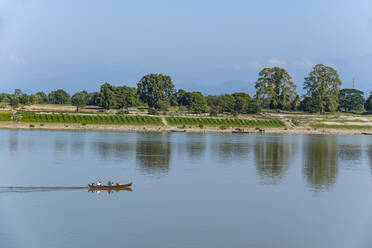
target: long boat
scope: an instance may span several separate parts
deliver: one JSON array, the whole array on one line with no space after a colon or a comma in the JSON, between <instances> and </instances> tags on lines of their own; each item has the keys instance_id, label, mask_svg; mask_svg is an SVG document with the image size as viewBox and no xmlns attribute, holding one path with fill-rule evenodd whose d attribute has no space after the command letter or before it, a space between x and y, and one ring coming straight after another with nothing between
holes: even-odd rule
<instances>
[{"instance_id":1,"label":"long boat","mask_svg":"<svg viewBox=\"0 0 372 248\"><path fill-rule=\"evenodd\" d=\"M91 184L88 184L89 189L92 190L118 190L127 188L131 187L133 183L131 182L132 183L124 184L118 183L114 185L105 185L99 186Z\"/></svg>"}]
</instances>

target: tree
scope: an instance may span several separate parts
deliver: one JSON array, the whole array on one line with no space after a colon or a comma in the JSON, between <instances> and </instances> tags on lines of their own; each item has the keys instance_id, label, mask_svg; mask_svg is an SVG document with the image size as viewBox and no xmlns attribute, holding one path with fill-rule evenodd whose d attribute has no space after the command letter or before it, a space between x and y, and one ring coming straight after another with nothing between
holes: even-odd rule
<instances>
[{"instance_id":1,"label":"tree","mask_svg":"<svg viewBox=\"0 0 372 248\"><path fill-rule=\"evenodd\" d=\"M366 110L366 111L371 112L372 112L372 91L371 94L366 101L364 106Z\"/></svg>"},{"instance_id":2,"label":"tree","mask_svg":"<svg viewBox=\"0 0 372 248\"><path fill-rule=\"evenodd\" d=\"M259 77L255 85L256 91L255 98L259 104L266 107L270 107L272 109L289 109L291 103L297 96L295 84L291 81L291 77L285 69L277 67L271 68L265 68L259 72Z\"/></svg>"},{"instance_id":3,"label":"tree","mask_svg":"<svg viewBox=\"0 0 372 248\"><path fill-rule=\"evenodd\" d=\"M102 85L101 86L100 93L98 101L98 106L103 107L103 108L109 110L107 109L115 108L117 105L117 100L115 95L116 87L109 84L110 83L106 83Z\"/></svg>"},{"instance_id":4,"label":"tree","mask_svg":"<svg viewBox=\"0 0 372 248\"><path fill-rule=\"evenodd\" d=\"M307 90L306 96L310 97L311 101L311 105L313 106L322 114L326 111L332 112L337 110L338 104L338 98L340 87L342 83L336 70L331 67L319 64L314 67L312 72L310 72L309 76L305 78L304 86L304 90Z\"/></svg>"},{"instance_id":5,"label":"tree","mask_svg":"<svg viewBox=\"0 0 372 248\"><path fill-rule=\"evenodd\" d=\"M181 89L179 89L176 94L177 101L178 105L182 106L186 106L187 104L187 92L185 90Z\"/></svg>"},{"instance_id":6,"label":"tree","mask_svg":"<svg viewBox=\"0 0 372 248\"><path fill-rule=\"evenodd\" d=\"M42 92L38 92L34 95L36 95L38 99L38 103L47 103L49 102L49 98L48 97L45 93L41 91Z\"/></svg>"},{"instance_id":7,"label":"tree","mask_svg":"<svg viewBox=\"0 0 372 248\"><path fill-rule=\"evenodd\" d=\"M139 98L137 93L137 89L132 87L124 86L119 86L121 87L116 87L115 92L116 100L118 109L119 108L136 106L139 105Z\"/></svg>"},{"instance_id":8,"label":"tree","mask_svg":"<svg viewBox=\"0 0 372 248\"><path fill-rule=\"evenodd\" d=\"M312 101L311 97L306 97L308 96L304 97L300 104L299 109L305 112L314 113L318 111L317 106L315 106L313 101Z\"/></svg>"},{"instance_id":9,"label":"tree","mask_svg":"<svg viewBox=\"0 0 372 248\"><path fill-rule=\"evenodd\" d=\"M31 104L31 100L30 96L26 94L21 94L23 95L18 96L19 102L24 105L29 105Z\"/></svg>"},{"instance_id":10,"label":"tree","mask_svg":"<svg viewBox=\"0 0 372 248\"><path fill-rule=\"evenodd\" d=\"M234 108L234 109L236 113L245 114L250 114L260 112L260 108L256 101L253 100L248 94L244 93L235 93L231 95L233 96L235 101Z\"/></svg>"},{"instance_id":11,"label":"tree","mask_svg":"<svg viewBox=\"0 0 372 248\"><path fill-rule=\"evenodd\" d=\"M14 95L19 96L21 96L23 94L21 90L19 89L15 89L14 91Z\"/></svg>"},{"instance_id":12,"label":"tree","mask_svg":"<svg viewBox=\"0 0 372 248\"><path fill-rule=\"evenodd\" d=\"M161 74L148 74L143 76L137 85L137 89L140 99L141 100L149 105L149 107L153 107L157 109L164 108L164 105L169 105L171 97L175 94L174 85L172 81L170 76L165 75Z\"/></svg>"},{"instance_id":13,"label":"tree","mask_svg":"<svg viewBox=\"0 0 372 248\"><path fill-rule=\"evenodd\" d=\"M233 96L228 94L224 94L226 95L222 95L217 98L217 102L216 106L218 110L218 112L222 113L225 112L232 113L234 112L235 104L235 100Z\"/></svg>"},{"instance_id":14,"label":"tree","mask_svg":"<svg viewBox=\"0 0 372 248\"><path fill-rule=\"evenodd\" d=\"M87 105L98 105L98 101L100 94L99 92L95 92L91 93L88 93L87 98Z\"/></svg>"},{"instance_id":15,"label":"tree","mask_svg":"<svg viewBox=\"0 0 372 248\"><path fill-rule=\"evenodd\" d=\"M66 104L70 102L70 95L62 89L57 89L59 90L53 91L48 95L49 102L55 104Z\"/></svg>"},{"instance_id":16,"label":"tree","mask_svg":"<svg viewBox=\"0 0 372 248\"><path fill-rule=\"evenodd\" d=\"M356 89L343 89L341 90L338 98L339 110L345 112L363 112L364 110L364 106L365 100L363 94L365 94L361 91Z\"/></svg>"},{"instance_id":17,"label":"tree","mask_svg":"<svg viewBox=\"0 0 372 248\"><path fill-rule=\"evenodd\" d=\"M16 95L14 96L10 99L10 106L14 109L18 108L19 106L19 100L17 96Z\"/></svg>"},{"instance_id":18,"label":"tree","mask_svg":"<svg viewBox=\"0 0 372 248\"><path fill-rule=\"evenodd\" d=\"M72 96L71 101L73 106L76 106L76 111L79 112L79 109L85 107L87 104L87 99L88 93L86 91L82 91L77 93Z\"/></svg>"},{"instance_id":19,"label":"tree","mask_svg":"<svg viewBox=\"0 0 372 248\"><path fill-rule=\"evenodd\" d=\"M199 92L193 92L191 93L190 93L188 98L189 103L188 105L192 112L197 114L204 113L206 112L207 108L207 102L204 96Z\"/></svg>"}]
</instances>

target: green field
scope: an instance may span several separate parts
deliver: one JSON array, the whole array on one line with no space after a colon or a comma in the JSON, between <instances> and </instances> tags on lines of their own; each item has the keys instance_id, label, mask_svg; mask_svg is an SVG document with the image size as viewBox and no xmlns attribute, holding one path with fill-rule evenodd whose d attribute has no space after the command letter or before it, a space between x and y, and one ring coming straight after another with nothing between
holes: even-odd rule
<instances>
[{"instance_id":1,"label":"green field","mask_svg":"<svg viewBox=\"0 0 372 248\"><path fill-rule=\"evenodd\" d=\"M250 127L254 128L256 127L277 128L281 128L285 127L284 123L277 119L259 119L253 120L249 119L231 118L211 118L183 117L166 117L166 121L167 121L169 125L176 126L197 126L204 125L202 126L233 127Z\"/></svg>"},{"instance_id":2,"label":"green field","mask_svg":"<svg viewBox=\"0 0 372 248\"><path fill-rule=\"evenodd\" d=\"M0 121L10 121L12 120L12 116L11 113L4 112L0 112Z\"/></svg>"},{"instance_id":3,"label":"green field","mask_svg":"<svg viewBox=\"0 0 372 248\"><path fill-rule=\"evenodd\" d=\"M28 113L20 114L20 118L19 118L21 122L40 123L70 123L93 124L100 124L123 125L150 125L161 126L163 125L160 117L140 116L135 116L113 115L77 115L55 114L44 114Z\"/></svg>"}]
</instances>

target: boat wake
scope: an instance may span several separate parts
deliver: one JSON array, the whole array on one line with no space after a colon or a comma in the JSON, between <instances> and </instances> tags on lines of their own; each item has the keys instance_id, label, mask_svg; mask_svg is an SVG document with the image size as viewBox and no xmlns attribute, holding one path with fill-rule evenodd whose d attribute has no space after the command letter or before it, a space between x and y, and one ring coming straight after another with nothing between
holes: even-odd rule
<instances>
[{"instance_id":1,"label":"boat wake","mask_svg":"<svg viewBox=\"0 0 372 248\"><path fill-rule=\"evenodd\" d=\"M8 187L2 186L0 186L0 193L19 193L38 192L58 191L78 190L84 189L88 189L88 187L63 187L59 186L55 187L21 187L23 186L12 187L6 186Z\"/></svg>"}]
</instances>

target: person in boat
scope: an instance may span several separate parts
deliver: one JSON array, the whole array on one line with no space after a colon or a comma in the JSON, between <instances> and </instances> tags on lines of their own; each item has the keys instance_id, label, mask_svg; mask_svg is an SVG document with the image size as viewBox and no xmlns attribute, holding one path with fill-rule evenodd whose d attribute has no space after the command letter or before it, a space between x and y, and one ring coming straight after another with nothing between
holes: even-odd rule
<instances>
[{"instance_id":1,"label":"person in boat","mask_svg":"<svg viewBox=\"0 0 372 248\"><path fill-rule=\"evenodd\" d=\"M97 184L98 187L102 186L102 185L101 181L98 181Z\"/></svg>"}]
</instances>

